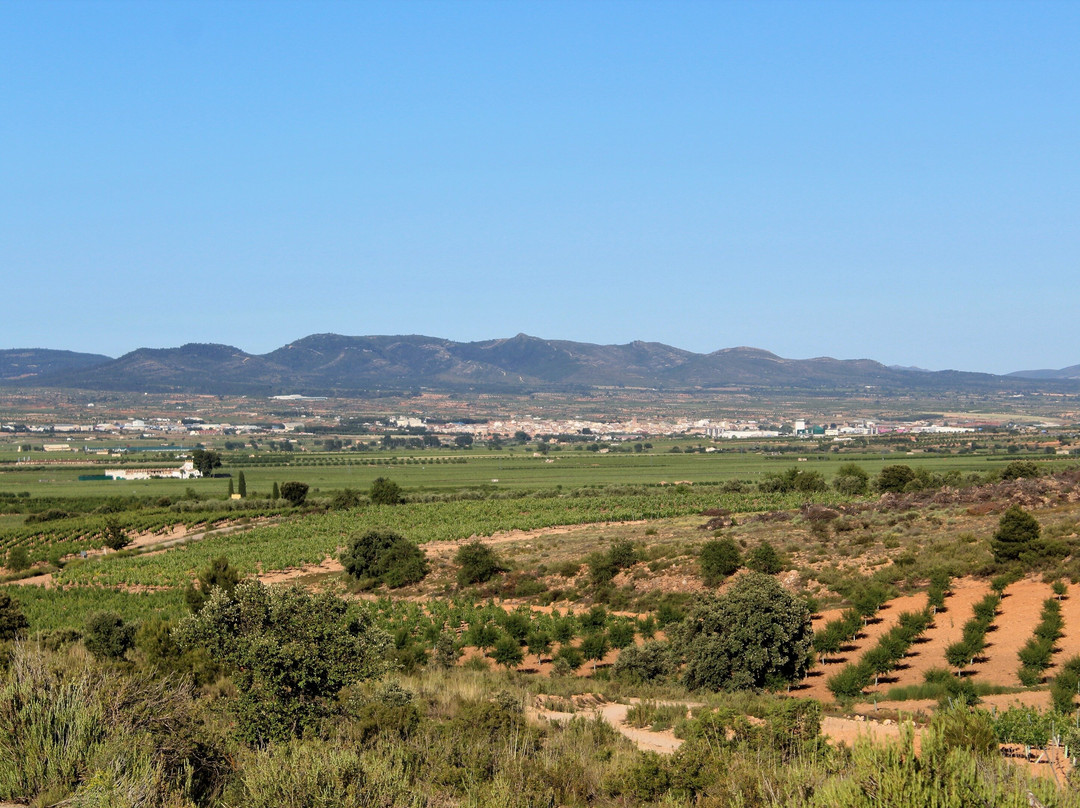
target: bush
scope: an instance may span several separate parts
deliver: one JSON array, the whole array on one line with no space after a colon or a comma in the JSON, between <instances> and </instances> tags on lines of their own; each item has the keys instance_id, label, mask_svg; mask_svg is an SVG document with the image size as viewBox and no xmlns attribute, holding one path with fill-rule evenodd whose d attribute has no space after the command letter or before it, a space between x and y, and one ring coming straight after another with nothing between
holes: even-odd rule
<instances>
[{"instance_id":1,"label":"bush","mask_svg":"<svg viewBox=\"0 0 1080 808\"><path fill-rule=\"evenodd\" d=\"M915 471L909 466L902 464L896 464L882 468L875 481L875 485L878 491L883 492L900 493L904 492L907 486L916 479Z\"/></svg>"},{"instance_id":2,"label":"bush","mask_svg":"<svg viewBox=\"0 0 1080 808\"><path fill-rule=\"evenodd\" d=\"M778 554L769 542L763 542L753 549L746 560L746 566L750 569L768 575L773 575L783 571L783 565Z\"/></svg>"},{"instance_id":3,"label":"bush","mask_svg":"<svg viewBox=\"0 0 1080 808\"><path fill-rule=\"evenodd\" d=\"M742 564L741 554L735 542L730 537L706 542L702 547L699 560L702 577L705 584L709 586L716 586L739 569Z\"/></svg>"},{"instance_id":4,"label":"bush","mask_svg":"<svg viewBox=\"0 0 1080 808\"><path fill-rule=\"evenodd\" d=\"M192 612L198 612L209 598L211 593L215 587L220 587L231 595L240 579L239 571L231 567L226 557L220 556L211 560L207 567L199 574L198 579L200 586L196 589L193 585L189 585L184 592L185 601Z\"/></svg>"},{"instance_id":5,"label":"bush","mask_svg":"<svg viewBox=\"0 0 1080 808\"><path fill-rule=\"evenodd\" d=\"M424 554L417 545L394 531L383 529L371 529L353 539L348 548L341 553L340 559L347 574L359 580L364 580L374 583L384 583L392 588L419 582L428 574L428 563Z\"/></svg>"},{"instance_id":6,"label":"bush","mask_svg":"<svg viewBox=\"0 0 1080 808\"><path fill-rule=\"evenodd\" d=\"M21 546L17 546L10 549L7 554L6 565L7 569L12 572L19 572L29 568L31 565L30 557L26 549Z\"/></svg>"},{"instance_id":7,"label":"bush","mask_svg":"<svg viewBox=\"0 0 1080 808\"><path fill-rule=\"evenodd\" d=\"M620 653L612 667L612 673L615 677L633 683L642 683L655 681L664 678L671 670L670 650L667 643L657 640L650 640L639 646L627 646Z\"/></svg>"},{"instance_id":8,"label":"bush","mask_svg":"<svg viewBox=\"0 0 1080 808\"><path fill-rule=\"evenodd\" d=\"M293 481L283 483L280 487L280 496L291 503L293 506L298 507L304 504L310 487L305 483Z\"/></svg>"},{"instance_id":9,"label":"bush","mask_svg":"<svg viewBox=\"0 0 1080 808\"><path fill-rule=\"evenodd\" d=\"M455 556L455 561L459 566L457 581L460 586L466 586L477 583L484 583L503 570L497 555L492 549L478 540L463 544L458 550Z\"/></svg>"},{"instance_id":10,"label":"bush","mask_svg":"<svg viewBox=\"0 0 1080 808\"><path fill-rule=\"evenodd\" d=\"M838 469L833 481L833 488L841 493L851 495L861 495L866 493L869 485L869 474L859 466L854 463L845 463Z\"/></svg>"},{"instance_id":11,"label":"bush","mask_svg":"<svg viewBox=\"0 0 1080 808\"><path fill-rule=\"evenodd\" d=\"M126 653L134 644L135 626L125 624L121 616L112 612L100 611L91 614L86 621L83 633L83 641L88 651L99 659L122 659Z\"/></svg>"},{"instance_id":12,"label":"bush","mask_svg":"<svg viewBox=\"0 0 1080 808\"><path fill-rule=\"evenodd\" d=\"M380 477L375 479L372 483L369 494L372 503L379 505L396 505L402 503L403 499L400 486L396 483L384 477Z\"/></svg>"},{"instance_id":13,"label":"bush","mask_svg":"<svg viewBox=\"0 0 1080 808\"><path fill-rule=\"evenodd\" d=\"M203 648L215 662L230 668L239 693L234 704L241 738L257 744L286 739L312 729L329 710L333 699L343 687L379 674L385 669L389 639L376 627L369 611L356 609L329 593L313 594L298 586L286 589L265 586L253 578L239 583L232 597L217 588L201 611L178 624L175 635L181 648Z\"/></svg>"}]
</instances>

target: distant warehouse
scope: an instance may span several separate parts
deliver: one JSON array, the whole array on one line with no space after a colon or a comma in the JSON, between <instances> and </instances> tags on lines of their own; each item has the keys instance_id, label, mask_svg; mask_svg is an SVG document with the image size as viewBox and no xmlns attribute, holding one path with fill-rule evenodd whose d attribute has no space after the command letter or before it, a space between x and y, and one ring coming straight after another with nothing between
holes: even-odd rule
<instances>
[{"instance_id":1,"label":"distant warehouse","mask_svg":"<svg viewBox=\"0 0 1080 808\"><path fill-rule=\"evenodd\" d=\"M179 468L153 468L131 469L109 469L104 472L104 476L109 479L122 480L141 480L157 478L168 478L185 479L198 478L202 476L201 472L195 469L193 461L187 461Z\"/></svg>"}]
</instances>

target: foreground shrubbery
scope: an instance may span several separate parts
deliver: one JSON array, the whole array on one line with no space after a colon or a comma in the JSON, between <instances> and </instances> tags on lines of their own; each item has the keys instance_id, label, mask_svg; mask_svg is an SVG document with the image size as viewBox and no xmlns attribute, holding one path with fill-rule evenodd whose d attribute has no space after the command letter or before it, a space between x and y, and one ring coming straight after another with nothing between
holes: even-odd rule
<instances>
[{"instance_id":1,"label":"foreground shrubbery","mask_svg":"<svg viewBox=\"0 0 1080 808\"><path fill-rule=\"evenodd\" d=\"M654 703L641 707L639 723L673 726L685 744L669 758L638 751L606 722L581 716L560 727L529 719L523 707L533 699L526 686L573 693L574 680L528 680L502 673L431 669L413 677L353 684L328 703L302 736L252 742L245 740L232 703L240 696L226 680L199 694L182 680L139 672L139 663L97 663L76 644L54 653L19 644L0 682L0 799L82 807L153 808L312 806L318 808L436 806L700 806L889 806L961 805L1028 806L1028 793L1045 805L1079 806L1080 797L1007 762L995 751L998 739L1033 745L1067 732L1066 721L1028 712L1005 713L994 721L984 712L953 709L938 714L923 737L921 756L914 755L910 736L889 747L859 742L850 750L829 748L820 735L821 707L816 701L747 694L713 697L688 720L685 709Z\"/></svg>"}]
</instances>

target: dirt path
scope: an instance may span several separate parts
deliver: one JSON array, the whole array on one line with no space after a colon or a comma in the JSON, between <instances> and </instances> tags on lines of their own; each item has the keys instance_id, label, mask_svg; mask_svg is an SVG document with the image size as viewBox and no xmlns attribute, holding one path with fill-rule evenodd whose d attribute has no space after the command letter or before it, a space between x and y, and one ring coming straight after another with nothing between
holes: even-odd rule
<instances>
[{"instance_id":1,"label":"dirt path","mask_svg":"<svg viewBox=\"0 0 1080 808\"><path fill-rule=\"evenodd\" d=\"M600 717L635 744L639 750L650 751L666 755L672 754L684 743L670 731L655 732L647 729L633 727L626 724L626 717L632 705L639 703L640 699L631 699L628 703L604 702L598 697L593 697L595 703L586 709L564 712L545 709L539 705L528 712L533 716L565 724L575 717ZM855 719L827 716L822 719L821 733L832 744L844 743L850 746L863 737L875 742L900 739L902 726L890 720L878 721L861 718ZM661 702L665 704L678 704L688 709L701 705L690 702ZM915 748L918 753L921 730L915 727Z\"/></svg>"},{"instance_id":2,"label":"dirt path","mask_svg":"<svg viewBox=\"0 0 1080 808\"><path fill-rule=\"evenodd\" d=\"M970 668L972 675L977 681L1010 687L1021 686L1017 673L1020 665L1017 653L1030 638L1038 622L1043 601L1052 595L1050 586L1034 580L1025 579L1008 586L1001 604L1000 611L994 622L994 629L986 635L987 646L984 653L985 661L978 662Z\"/></svg>"},{"instance_id":3,"label":"dirt path","mask_svg":"<svg viewBox=\"0 0 1080 808\"><path fill-rule=\"evenodd\" d=\"M1080 653L1080 585L1069 583L1066 595L1061 601L1062 616L1064 620L1064 635L1056 645L1057 650L1052 658L1052 667L1046 671L1047 677L1051 678L1059 672L1062 665L1070 658Z\"/></svg>"},{"instance_id":4,"label":"dirt path","mask_svg":"<svg viewBox=\"0 0 1080 808\"><path fill-rule=\"evenodd\" d=\"M423 543L421 546L429 558L450 557L463 544L476 541L489 546L495 546L579 532L623 526L641 525L646 524L647 520L602 522L557 526L527 530L514 530L495 533L489 536L473 535L463 539Z\"/></svg>"},{"instance_id":5,"label":"dirt path","mask_svg":"<svg viewBox=\"0 0 1080 808\"><path fill-rule=\"evenodd\" d=\"M861 631L858 639L850 646L852 650L845 651L821 664L815 666L804 681L791 689L792 696L816 698L826 702L832 701L833 697L827 686L828 679L848 664L857 660L871 647L875 644L880 636L897 624L900 613L918 610L925 606L926 594L921 594L902 596L891 601L877 613L878 620L869 624Z\"/></svg>"},{"instance_id":6,"label":"dirt path","mask_svg":"<svg viewBox=\"0 0 1080 808\"><path fill-rule=\"evenodd\" d=\"M592 696L592 706L572 712L563 712L547 709L538 705L527 712L532 716L560 723L567 723L575 717L601 718L630 740L642 751L650 751L666 755L673 754L683 742L670 730L655 732L651 730L629 726L626 722L626 717L631 706L640 702L640 699L630 699L628 703L604 702L601 697ZM661 702L663 704L680 704L688 709L694 706L700 706L695 703Z\"/></svg>"}]
</instances>

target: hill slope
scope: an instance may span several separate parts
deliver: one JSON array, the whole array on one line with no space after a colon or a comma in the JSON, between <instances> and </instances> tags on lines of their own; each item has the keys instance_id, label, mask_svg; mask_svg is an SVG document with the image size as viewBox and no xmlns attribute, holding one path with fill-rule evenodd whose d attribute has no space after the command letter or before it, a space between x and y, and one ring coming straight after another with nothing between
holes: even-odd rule
<instances>
[{"instance_id":1,"label":"hill slope","mask_svg":"<svg viewBox=\"0 0 1080 808\"><path fill-rule=\"evenodd\" d=\"M191 344L169 349L138 349L117 359L64 352L22 352L33 357L8 357L0 383L102 390L264 395L287 393L338 395L417 389L462 390L516 393L538 390L572 391L600 387L620 387L683 390L725 389L895 393L1031 391L1037 389L1074 390L1076 381L946 371L936 372L890 367L868 359L841 360L825 357L802 360L786 359L760 349L739 346L702 355L661 344L637 341L618 346L540 339L520 333L511 338L465 343L425 336L350 336L319 334L306 337L263 355L250 354L229 345Z\"/></svg>"}]
</instances>

